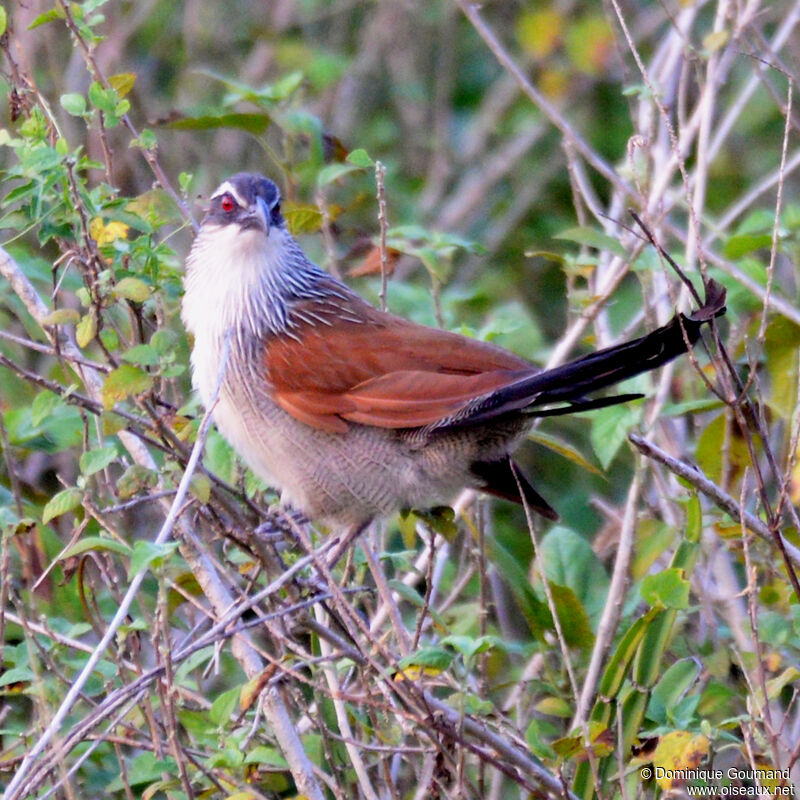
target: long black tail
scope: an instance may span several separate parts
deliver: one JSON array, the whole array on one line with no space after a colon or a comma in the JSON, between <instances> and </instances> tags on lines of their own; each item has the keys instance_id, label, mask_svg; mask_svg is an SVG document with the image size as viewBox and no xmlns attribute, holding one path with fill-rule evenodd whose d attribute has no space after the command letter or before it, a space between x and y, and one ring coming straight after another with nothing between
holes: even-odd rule
<instances>
[{"instance_id":1,"label":"long black tail","mask_svg":"<svg viewBox=\"0 0 800 800\"><path fill-rule=\"evenodd\" d=\"M636 393L590 399L588 395L641 373L655 369L682 354L699 339L702 326L725 313L726 288L711 279L705 287L705 304L690 315L678 314L666 325L636 339L598 351L555 368L526 377L502 388L466 407L447 426L470 425L515 411L538 416L549 416L602 407L640 397ZM540 408L553 404L566 404L551 408Z\"/></svg>"}]
</instances>

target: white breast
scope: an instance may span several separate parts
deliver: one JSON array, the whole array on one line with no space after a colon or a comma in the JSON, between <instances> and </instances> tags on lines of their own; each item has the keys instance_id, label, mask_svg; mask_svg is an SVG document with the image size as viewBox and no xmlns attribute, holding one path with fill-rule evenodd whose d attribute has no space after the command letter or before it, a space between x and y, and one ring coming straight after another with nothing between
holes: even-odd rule
<instances>
[{"instance_id":1,"label":"white breast","mask_svg":"<svg viewBox=\"0 0 800 800\"><path fill-rule=\"evenodd\" d=\"M253 297L261 295L257 288L263 284L265 272L269 272L274 263L273 256L274 245L262 232L255 230L242 230L235 225L225 226L204 226L196 239L186 264L185 291L182 308L182 317L185 327L194 337L194 345L191 358L193 383L205 405L209 404L219 380L220 362L225 336L230 332L235 336L243 331L256 337L260 334L258 319L253 318ZM235 337L230 346L235 347Z\"/></svg>"}]
</instances>

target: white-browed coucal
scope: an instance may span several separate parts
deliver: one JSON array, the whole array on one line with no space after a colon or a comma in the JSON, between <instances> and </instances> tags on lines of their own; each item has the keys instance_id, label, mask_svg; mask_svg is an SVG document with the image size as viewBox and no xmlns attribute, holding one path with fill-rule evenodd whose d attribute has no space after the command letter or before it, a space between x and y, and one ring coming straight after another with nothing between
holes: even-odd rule
<instances>
[{"instance_id":1,"label":"white-browed coucal","mask_svg":"<svg viewBox=\"0 0 800 800\"><path fill-rule=\"evenodd\" d=\"M530 507L552 520L557 514L512 464L511 454L525 437L535 417L601 407L640 396L591 397L594 392L665 363L682 353L699 338L701 326L724 311L725 289L712 281L706 288L706 303L691 315L676 315L668 324L640 338L599 351L545 372L525 359L492 344L417 324L372 307L344 284L312 263L291 235L280 212L280 194L276 184L258 174L240 173L224 181L211 197L210 206L187 260L182 317L195 342L191 358L194 384L207 406L215 393L225 348L228 357L214 418L221 433L259 476L281 491L283 500L312 519L335 525L358 526L402 508L422 508L449 500L464 486L520 502L520 487Z\"/></svg>"}]
</instances>

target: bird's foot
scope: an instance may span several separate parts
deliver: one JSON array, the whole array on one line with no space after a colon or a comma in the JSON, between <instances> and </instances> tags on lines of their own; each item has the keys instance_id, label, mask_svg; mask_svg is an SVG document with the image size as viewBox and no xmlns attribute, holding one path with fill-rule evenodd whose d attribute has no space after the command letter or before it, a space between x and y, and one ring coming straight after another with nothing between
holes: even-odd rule
<instances>
[{"instance_id":1,"label":"bird's foot","mask_svg":"<svg viewBox=\"0 0 800 800\"><path fill-rule=\"evenodd\" d=\"M255 535L264 540L280 540L294 535L297 527L307 525L310 520L301 512L288 506L274 505L268 509L262 522L254 530Z\"/></svg>"}]
</instances>

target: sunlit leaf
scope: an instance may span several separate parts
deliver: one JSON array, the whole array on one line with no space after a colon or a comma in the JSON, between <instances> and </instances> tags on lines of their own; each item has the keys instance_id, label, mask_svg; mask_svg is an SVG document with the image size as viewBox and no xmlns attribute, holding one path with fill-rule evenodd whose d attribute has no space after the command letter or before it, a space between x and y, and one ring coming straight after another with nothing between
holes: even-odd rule
<instances>
[{"instance_id":1,"label":"sunlit leaf","mask_svg":"<svg viewBox=\"0 0 800 800\"><path fill-rule=\"evenodd\" d=\"M653 766L663 770L656 770L656 781L663 791L667 791L673 786L675 770L685 770L697 768L708 754L710 742L703 734L694 734L688 731L673 731L661 737L652 759Z\"/></svg>"},{"instance_id":2,"label":"sunlit leaf","mask_svg":"<svg viewBox=\"0 0 800 800\"><path fill-rule=\"evenodd\" d=\"M111 75L108 79L108 81L111 86L117 93L120 98L128 94L132 89L136 80L136 73L121 73L119 74Z\"/></svg>"}]
</instances>

